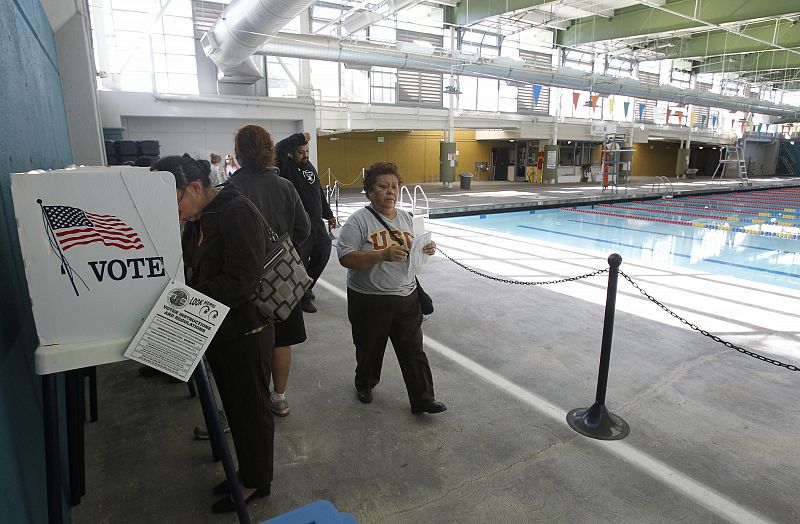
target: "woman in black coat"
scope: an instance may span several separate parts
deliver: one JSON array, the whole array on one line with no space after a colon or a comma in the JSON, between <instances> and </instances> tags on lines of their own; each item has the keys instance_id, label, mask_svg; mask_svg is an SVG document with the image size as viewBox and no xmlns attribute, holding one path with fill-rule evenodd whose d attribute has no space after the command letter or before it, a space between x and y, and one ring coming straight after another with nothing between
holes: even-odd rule
<instances>
[{"instance_id":1,"label":"woman in black coat","mask_svg":"<svg viewBox=\"0 0 800 524\"><path fill-rule=\"evenodd\" d=\"M186 155L162 158L150 168L155 171L170 171L175 175L179 218L185 222L182 238L186 285L228 306L230 310L206 352L227 415L239 464L239 478L246 501L269 494L273 471L274 423L269 404L270 357L274 339L274 330L249 299L259 280L267 250L272 246L267 238L263 219L251 202L233 187L215 188L209 183L210 165L205 161L196 161ZM227 484L224 480L214 488L214 493L226 495L211 506L214 512L234 511Z\"/></svg>"}]
</instances>

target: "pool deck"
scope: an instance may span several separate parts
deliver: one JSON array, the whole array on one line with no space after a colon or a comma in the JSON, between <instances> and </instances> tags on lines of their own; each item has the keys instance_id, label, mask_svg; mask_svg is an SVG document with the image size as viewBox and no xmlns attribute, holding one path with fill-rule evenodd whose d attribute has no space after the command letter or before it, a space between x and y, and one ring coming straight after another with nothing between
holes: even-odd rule
<instances>
[{"instance_id":1,"label":"pool deck","mask_svg":"<svg viewBox=\"0 0 800 524\"><path fill-rule=\"evenodd\" d=\"M607 408L630 424L630 435L619 441L593 440L571 429L566 419L569 410L591 406L595 397L601 344L612 339L604 324L608 292L607 253L432 219L426 223L441 252L429 260L420 277L437 310L423 325L425 350L432 369L437 397L449 410L438 415L412 415L398 362L389 347L372 404L359 403L353 385L355 357L347 305L346 270L336 261L336 250L315 288L317 313L304 315L308 340L292 348L292 368L287 395L292 414L275 420L273 494L253 501L248 508L255 523L323 498L364 524L606 523L643 524L704 523L800 523L798 448L798 373L740 353L689 326L776 360L800 366L800 291L687 268L667 266L649 258L624 260L615 299L613 342L605 400ZM159 377L141 378L133 360L98 366L99 420L86 426L86 497L70 512L73 524L183 523L216 524L237 522L235 516L211 514L212 487L223 479L222 468L212 460L208 441L193 440L193 428L204 420L197 400L189 397L186 386ZM468 191L424 184L435 217L444 212L487 212L529 206L573 205L607 199L652 197L651 180L638 178L623 194L606 195L593 184L545 185L481 181ZM740 189L702 180L673 182L676 194ZM353 188L342 192L341 217L366 203L365 197ZM713 247L730 232L708 231L708 244L691 256L717 256ZM799 185L796 179L754 179L755 189ZM689 323L682 323L639 292L640 288ZM649 244L654 250L671 251L670 239ZM475 271L465 271L440 255L446 253Z\"/></svg>"},{"instance_id":2,"label":"pool deck","mask_svg":"<svg viewBox=\"0 0 800 524\"><path fill-rule=\"evenodd\" d=\"M707 177L695 179L669 179L670 186L660 183L653 177L634 177L628 185L603 189L600 182L556 184L532 184L524 182L489 181L472 182L470 189L460 189L457 182L454 188L446 188L439 182L419 184L428 199L430 218L436 218L483 213L491 213L633 200L662 198L669 195L677 197L682 196L740 191L749 191L800 186L800 178L779 176L749 178L752 185L741 185L737 179L725 179L713 182ZM354 205L367 200L358 188L350 186L340 189L340 204L344 206ZM418 196L418 202L423 206L424 198ZM413 194L414 186L409 184L408 190ZM406 202L410 200L406 194Z\"/></svg>"}]
</instances>

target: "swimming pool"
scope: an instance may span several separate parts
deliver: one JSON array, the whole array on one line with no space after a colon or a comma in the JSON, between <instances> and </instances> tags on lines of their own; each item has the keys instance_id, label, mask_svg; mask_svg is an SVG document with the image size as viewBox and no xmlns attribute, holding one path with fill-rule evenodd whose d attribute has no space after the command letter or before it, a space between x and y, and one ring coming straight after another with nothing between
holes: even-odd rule
<instances>
[{"instance_id":1,"label":"swimming pool","mask_svg":"<svg viewBox=\"0 0 800 524\"><path fill-rule=\"evenodd\" d=\"M776 190L618 203L589 206L446 218L441 221L597 251L603 259L613 252L619 252L624 259L633 258L645 263L686 267L705 272L796 289L800 289L800 190L793 188Z\"/></svg>"}]
</instances>

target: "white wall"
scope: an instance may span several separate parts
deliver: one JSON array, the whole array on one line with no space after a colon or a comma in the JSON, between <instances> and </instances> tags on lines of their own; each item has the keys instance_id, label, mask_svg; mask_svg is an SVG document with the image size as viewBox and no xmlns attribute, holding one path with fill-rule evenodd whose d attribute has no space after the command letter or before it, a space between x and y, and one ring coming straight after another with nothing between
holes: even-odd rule
<instances>
[{"instance_id":1,"label":"white wall","mask_svg":"<svg viewBox=\"0 0 800 524\"><path fill-rule=\"evenodd\" d=\"M248 124L254 124L263 127L269 131L275 142L298 131L297 121L247 119L176 118L164 117L122 117L123 137L132 140L159 140L161 149L161 156L188 153L194 157L207 159L211 151L223 156L234 153L234 135L236 130Z\"/></svg>"},{"instance_id":2,"label":"white wall","mask_svg":"<svg viewBox=\"0 0 800 524\"><path fill-rule=\"evenodd\" d=\"M244 125L251 124L261 125L271 133L275 142L293 133L307 131L311 134L311 160L316 166L316 123L313 103L307 100L258 98L223 96L160 95L113 91L99 91L103 127L124 128L123 137L133 140L159 140L162 156L186 153L205 159L212 151L220 154L233 153L233 140L235 131Z\"/></svg>"}]
</instances>

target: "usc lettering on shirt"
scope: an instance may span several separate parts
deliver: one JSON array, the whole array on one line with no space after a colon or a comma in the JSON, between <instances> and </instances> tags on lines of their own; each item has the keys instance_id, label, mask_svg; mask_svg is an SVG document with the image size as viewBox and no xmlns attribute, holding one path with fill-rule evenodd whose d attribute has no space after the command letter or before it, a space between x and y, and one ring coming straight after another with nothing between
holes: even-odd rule
<instances>
[{"instance_id":1,"label":"usc lettering on shirt","mask_svg":"<svg viewBox=\"0 0 800 524\"><path fill-rule=\"evenodd\" d=\"M389 247L389 240L391 240L392 245L399 245L397 241L389 235L388 231L386 229L370 234L370 238L373 250L378 251L383 250ZM413 235L411 232L405 231L393 230L394 235L398 236L402 235L405 240L405 244L406 246L410 245Z\"/></svg>"}]
</instances>

